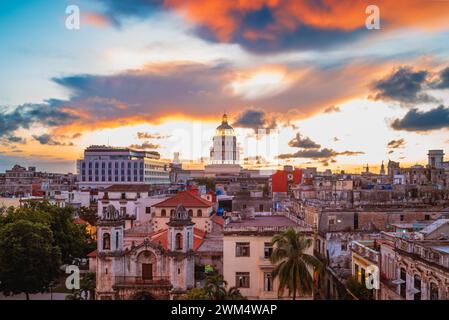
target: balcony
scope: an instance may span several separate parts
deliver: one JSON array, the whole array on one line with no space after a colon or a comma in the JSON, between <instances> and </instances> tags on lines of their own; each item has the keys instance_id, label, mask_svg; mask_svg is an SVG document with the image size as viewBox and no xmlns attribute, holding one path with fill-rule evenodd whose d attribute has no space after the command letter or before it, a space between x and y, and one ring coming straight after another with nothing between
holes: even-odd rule
<instances>
[{"instance_id":1,"label":"balcony","mask_svg":"<svg viewBox=\"0 0 449 320\"><path fill-rule=\"evenodd\" d=\"M168 276L154 276L150 279L144 279L140 276L136 277L137 276L115 276L115 282L114 287L143 287L147 288L162 287L171 287L171 283Z\"/></svg>"},{"instance_id":2,"label":"balcony","mask_svg":"<svg viewBox=\"0 0 449 320\"><path fill-rule=\"evenodd\" d=\"M360 256L365 258L376 264L380 263L379 262L379 252L375 250L375 245L374 241L366 240L368 241L353 241L351 245L351 249L352 251Z\"/></svg>"}]
</instances>

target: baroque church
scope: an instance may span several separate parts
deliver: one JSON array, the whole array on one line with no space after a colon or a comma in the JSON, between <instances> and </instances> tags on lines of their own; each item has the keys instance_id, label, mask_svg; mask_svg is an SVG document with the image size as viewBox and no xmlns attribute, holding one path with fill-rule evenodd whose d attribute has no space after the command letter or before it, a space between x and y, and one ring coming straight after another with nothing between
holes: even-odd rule
<instances>
[{"instance_id":1,"label":"baroque church","mask_svg":"<svg viewBox=\"0 0 449 320\"><path fill-rule=\"evenodd\" d=\"M171 211L166 230L150 234L142 233L139 237L134 234L131 243L125 240L125 216L121 215L117 209L110 204L104 212L98 223L98 245L96 257L97 283L96 298L100 300L114 300L141 299L145 300L158 299L171 299L185 292L194 286L194 222L184 206L180 203L175 209Z\"/></svg>"}]
</instances>

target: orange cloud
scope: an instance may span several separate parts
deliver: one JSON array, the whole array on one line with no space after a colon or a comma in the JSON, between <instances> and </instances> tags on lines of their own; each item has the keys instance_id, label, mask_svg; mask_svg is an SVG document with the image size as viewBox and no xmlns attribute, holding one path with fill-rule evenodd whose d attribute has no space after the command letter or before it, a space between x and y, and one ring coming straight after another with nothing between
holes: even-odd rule
<instances>
[{"instance_id":1,"label":"orange cloud","mask_svg":"<svg viewBox=\"0 0 449 320\"><path fill-rule=\"evenodd\" d=\"M83 23L97 27L106 27L110 25L110 20L105 16L101 14L93 12L87 12L82 14Z\"/></svg>"},{"instance_id":2,"label":"orange cloud","mask_svg":"<svg viewBox=\"0 0 449 320\"><path fill-rule=\"evenodd\" d=\"M193 22L207 27L214 32L218 39L222 41L230 41L234 32L242 32L244 37L248 39L272 37L274 32L291 31L303 25L321 29L333 29L351 31L364 27L367 16L365 12L366 8L370 3L364 1L344 0L324 0L320 1L304 0L214 0L205 1L195 0L165 0L165 6L183 12L186 18ZM380 8L382 29L397 28L408 26L430 28L437 28L449 26L449 1L396 0L377 0L374 4ZM264 8L270 11L272 20L262 31L257 29L244 26L242 31L240 27L244 24L245 15L258 12Z\"/></svg>"}]
</instances>

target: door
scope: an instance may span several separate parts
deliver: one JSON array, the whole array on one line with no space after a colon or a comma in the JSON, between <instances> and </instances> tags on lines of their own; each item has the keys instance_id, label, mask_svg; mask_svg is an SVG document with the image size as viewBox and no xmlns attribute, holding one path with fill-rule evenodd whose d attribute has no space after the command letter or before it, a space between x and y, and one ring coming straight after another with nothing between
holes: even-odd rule
<instances>
[{"instance_id":1,"label":"door","mask_svg":"<svg viewBox=\"0 0 449 320\"><path fill-rule=\"evenodd\" d=\"M151 280L153 279L152 272L152 264L142 264L142 279L145 280Z\"/></svg>"}]
</instances>

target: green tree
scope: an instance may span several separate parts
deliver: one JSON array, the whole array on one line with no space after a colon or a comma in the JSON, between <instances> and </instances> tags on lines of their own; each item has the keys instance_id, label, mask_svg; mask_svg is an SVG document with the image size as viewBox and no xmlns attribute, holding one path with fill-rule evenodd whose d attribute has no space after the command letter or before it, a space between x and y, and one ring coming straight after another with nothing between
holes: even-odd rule
<instances>
[{"instance_id":1,"label":"green tree","mask_svg":"<svg viewBox=\"0 0 449 320\"><path fill-rule=\"evenodd\" d=\"M194 181L199 185L205 185L207 190L215 190L215 179L207 177L202 177L204 178L195 178Z\"/></svg>"},{"instance_id":2,"label":"green tree","mask_svg":"<svg viewBox=\"0 0 449 320\"><path fill-rule=\"evenodd\" d=\"M242 296L238 288L234 287L229 288L229 290L226 289L227 283L223 278L223 276L218 274L207 275L205 282L204 287L191 289L189 292L181 297L182 300L245 300L245 297Z\"/></svg>"},{"instance_id":3,"label":"green tree","mask_svg":"<svg viewBox=\"0 0 449 320\"><path fill-rule=\"evenodd\" d=\"M95 295L96 283L96 273L89 272L84 275L80 281L80 291L89 293L89 296L91 300L93 300Z\"/></svg>"},{"instance_id":4,"label":"green tree","mask_svg":"<svg viewBox=\"0 0 449 320\"><path fill-rule=\"evenodd\" d=\"M9 208L0 218L0 226L5 225L20 220L24 220L36 223L40 223L46 225L52 230L54 245L60 248L62 263L71 264L75 258L83 257L95 247L95 243L91 242L88 234L83 226L73 223L75 214L75 209L71 207L60 208L47 202L30 203L18 208Z\"/></svg>"},{"instance_id":5,"label":"green tree","mask_svg":"<svg viewBox=\"0 0 449 320\"><path fill-rule=\"evenodd\" d=\"M14 294L25 293L27 300L29 300L29 294L34 293L43 292L47 290L52 280L57 277L61 254L58 247L54 245L53 236L52 232L49 227L41 223L36 223L24 220L20 220L0 226L0 291L6 294Z\"/></svg>"},{"instance_id":6,"label":"green tree","mask_svg":"<svg viewBox=\"0 0 449 320\"><path fill-rule=\"evenodd\" d=\"M180 297L180 300L210 300L210 298L206 291L205 292L204 288L194 288L190 290L185 294Z\"/></svg>"},{"instance_id":7,"label":"green tree","mask_svg":"<svg viewBox=\"0 0 449 320\"><path fill-rule=\"evenodd\" d=\"M221 300L225 298L226 294L226 288L227 282L224 280L222 275L218 274L214 274L212 275L208 275L206 278L204 288L205 291L211 300Z\"/></svg>"},{"instance_id":8,"label":"green tree","mask_svg":"<svg viewBox=\"0 0 449 320\"><path fill-rule=\"evenodd\" d=\"M313 292L313 275L310 270L321 270L321 262L312 255L308 254L304 252L313 244L311 238L305 238L298 232L291 228L286 231L273 237L272 242L274 249L270 258L275 267L272 273L273 279L279 278L279 296L281 296L287 287L289 294L295 300L297 294L309 294Z\"/></svg>"}]
</instances>

